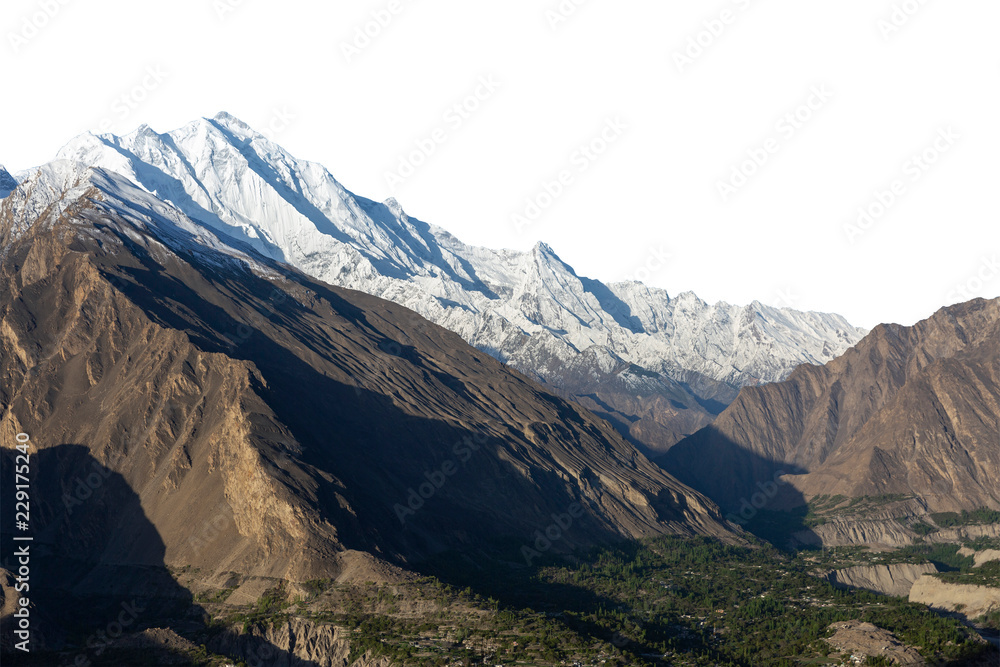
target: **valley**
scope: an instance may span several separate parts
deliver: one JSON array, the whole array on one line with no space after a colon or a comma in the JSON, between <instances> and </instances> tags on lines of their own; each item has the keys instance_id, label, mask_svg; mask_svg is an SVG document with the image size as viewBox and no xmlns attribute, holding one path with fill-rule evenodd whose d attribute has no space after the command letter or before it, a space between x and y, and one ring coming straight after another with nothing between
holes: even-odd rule
<instances>
[{"instance_id":1,"label":"valley","mask_svg":"<svg viewBox=\"0 0 1000 667\"><path fill-rule=\"evenodd\" d=\"M370 582L322 579L296 583L272 579L245 579L236 573L214 580L225 587L213 587L199 570L184 568L170 572L179 582L191 585L193 614L181 613L174 626L146 631L146 654L203 666L227 664L226 653L244 664L353 665L582 665L844 665L848 655L874 658L906 656L909 664L991 665L996 655L985 640L961 620L935 614L922 605L868 591L840 589L817 575L829 569L925 559L922 552L874 553L857 548L788 554L763 544L744 547L727 546L710 539L665 537L578 554L571 565L556 558L529 568L511 566L517 550L476 555L444 554L422 565L417 572ZM865 655L860 647L843 652L843 626L871 623L891 638ZM133 648L110 646L106 656L87 655L96 664L168 664L143 661ZM972 620L984 635L999 628L998 611ZM954 562L954 551L930 555Z\"/></svg>"}]
</instances>

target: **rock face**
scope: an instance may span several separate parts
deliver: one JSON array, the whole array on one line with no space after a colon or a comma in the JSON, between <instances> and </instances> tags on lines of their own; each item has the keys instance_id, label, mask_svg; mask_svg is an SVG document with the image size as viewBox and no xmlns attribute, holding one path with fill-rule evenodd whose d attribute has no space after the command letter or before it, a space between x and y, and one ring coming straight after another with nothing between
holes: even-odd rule
<instances>
[{"instance_id":1,"label":"rock face","mask_svg":"<svg viewBox=\"0 0 1000 667\"><path fill-rule=\"evenodd\" d=\"M368 655L362 656L353 661L349 661L350 649L350 635L339 627L316 624L301 618L291 618L288 622L278 625L270 624L265 627L255 627L250 633L224 632L217 636L208 647L212 651L240 658L249 664L271 665L280 656L289 667L391 667L392 661L386 657L374 658Z\"/></svg>"},{"instance_id":2,"label":"rock face","mask_svg":"<svg viewBox=\"0 0 1000 667\"><path fill-rule=\"evenodd\" d=\"M1000 550L990 549L974 553L974 566L978 567L988 562L1000 560Z\"/></svg>"},{"instance_id":3,"label":"rock face","mask_svg":"<svg viewBox=\"0 0 1000 667\"><path fill-rule=\"evenodd\" d=\"M931 563L924 564L898 564L867 566L857 566L831 571L826 578L836 586L846 588L856 588L897 597L907 597L914 582L923 575L938 572L937 568Z\"/></svg>"},{"instance_id":4,"label":"rock face","mask_svg":"<svg viewBox=\"0 0 1000 667\"><path fill-rule=\"evenodd\" d=\"M549 246L539 243L529 253L469 246L442 229L408 216L394 199L379 204L349 192L320 165L300 160L225 112L162 135L145 126L126 136L84 134L63 147L58 157L117 172L172 205L217 234L291 264L317 279L394 301L461 335L467 342L611 418L619 430L653 450L663 450L712 420L743 386L784 379L796 365L825 363L856 343L865 333L838 316L770 307L756 302L744 308L724 303L709 305L690 292L676 295L635 282L606 284L577 275Z\"/></svg>"},{"instance_id":5,"label":"rock face","mask_svg":"<svg viewBox=\"0 0 1000 667\"><path fill-rule=\"evenodd\" d=\"M891 633L872 624L858 621L848 621L831 624L830 629L835 631L833 636L824 640L837 650L848 653L859 659L859 664L863 664L868 656L881 656L892 660L895 665L916 667L927 664L917 650L903 644Z\"/></svg>"},{"instance_id":6,"label":"rock face","mask_svg":"<svg viewBox=\"0 0 1000 667\"><path fill-rule=\"evenodd\" d=\"M102 568L111 564L195 566L214 576L230 571L299 581L340 575L346 553L366 552L382 560L407 563L444 549L472 549L502 539L534 544L536 532L559 526L553 549L666 533L732 536L714 504L661 471L603 421L464 343L461 338L395 303L321 283L243 247L223 242L177 210L113 174L57 162L0 202L0 424L6 444L19 432L29 433L39 461L39 513L46 517L48 549ZM108 570L72 579L80 594L115 580Z\"/></svg>"},{"instance_id":7,"label":"rock face","mask_svg":"<svg viewBox=\"0 0 1000 667\"><path fill-rule=\"evenodd\" d=\"M948 612L957 612L969 619L974 619L988 612L1000 610L1000 588L971 585L948 584L931 575L924 575L915 581L909 595L909 601L928 605L933 608Z\"/></svg>"},{"instance_id":8,"label":"rock face","mask_svg":"<svg viewBox=\"0 0 1000 667\"><path fill-rule=\"evenodd\" d=\"M801 502L820 495L853 497L897 494L919 504L925 513L1000 506L1000 448L996 447L1000 405L1000 300L978 300L946 308L914 326L881 325L849 352L822 367L801 365L786 381L760 387L747 387L713 424L675 446L659 460L666 469L726 507L735 507L777 476L788 483L784 502Z\"/></svg>"},{"instance_id":9,"label":"rock face","mask_svg":"<svg viewBox=\"0 0 1000 667\"><path fill-rule=\"evenodd\" d=\"M884 520L855 520L829 521L821 525L794 534L796 541L805 545L833 547L863 544L878 548L893 548L904 547L912 544L915 534L893 519Z\"/></svg>"}]
</instances>

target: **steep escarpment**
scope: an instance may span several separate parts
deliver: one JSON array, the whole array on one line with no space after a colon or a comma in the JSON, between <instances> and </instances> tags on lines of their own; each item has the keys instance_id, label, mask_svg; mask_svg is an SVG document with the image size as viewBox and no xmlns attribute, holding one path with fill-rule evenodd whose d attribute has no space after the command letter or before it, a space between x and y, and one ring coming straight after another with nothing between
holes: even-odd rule
<instances>
[{"instance_id":1,"label":"steep escarpment","mask_svg":"<svg viewBox=\"0 0 1000 667\"><path fill-rule=\"evenodd\" d=\"M250 664L271 664L280 656L298 660L300 664L316 667L392 667L393 661L386 657L375 657L367 653L351 661L351 632L336 626L317 624L303 618L290 618L288 622L254 627L249 633L223 632L214 638L209 648L219 653L240 658Z\"/></svg>"},{"instance_id":2,"label":"steep escarpment","mask_svg":"<svg viewBox=\"0 0 1000 667\"><path fill-rule=\"evenodd\" d=\"M913 583L923 575L938 572L937 568L931 563L923 564L898 564L863 566L855 566L831 571L826 578L835 585L847 588L856 588L898 597L906 597L909 593Z\"/></svg>"},{"instance_id":3,"label":"steep escarpment","mask_svg":"<svg viewBox=\"0 0 1000 667\"><path fill-rule=\"evenodd\" d=\"M936 609L947 612L957 612L969 619L975 619L985 614L1000 610L1000 588L976 585L946 583L931 575L924 575L915 581L909 593L909 601L924 604Z\"/></svg>"},{"instance_id":4,"label":"steep escarpment","mask_svg":"<svg viewBox=\"0 0 1000 667\"><path fill-rule=\"evenodd\" d=\"M536 533L549 533L552 550L665 533L731 536L714 504L664 473L598 418L542 388L401 306L359 293L331 287L258 255L224 244L167 205L107 173L89 171L47 176L65 188L29 188L4 200L0 212L0 427L8 444L18 432L28 433L46 464L38 500L52 530L46 536L52 549L91 564L194 566L214 577L228 571L296 580L339 575L344 552L367 552L380 559L407 563L446 549L474 550L493 543L536 544ZM76 577L78 593L108 576ZM148 524L149 539L138 539L128 526Z\"/></svg>"},{"instance_id":5,"label":"steep escarpment","mask_svg":"<svg viewBox=\"0 0 1000 667\"><path fill-rule=\"evenodd\" d=\"M660 461L666 469L727 507L735 507L758 490L757 485L778 478L788 484L771 508L821 497L876 497L908 503L899 509L912 516L914 505L923 513L1000 506L1000 496L995 481L1000 473L1000 448L996 447L1000 408L1000 300L979 300L946 308L912 327L882 325L842 356L822 367L801 366L784 382L742 390L735 402L712 424L670 450Z\"/></svg>"}]
</instances>

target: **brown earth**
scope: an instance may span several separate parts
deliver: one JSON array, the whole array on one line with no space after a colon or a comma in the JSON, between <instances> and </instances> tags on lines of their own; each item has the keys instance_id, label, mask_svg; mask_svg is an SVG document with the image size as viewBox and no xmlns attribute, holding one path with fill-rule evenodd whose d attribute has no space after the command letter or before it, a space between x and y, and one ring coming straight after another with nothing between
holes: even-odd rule
<instances>
[{"instance_id":1,"label":"brown earth","mask_svg":"<svg viewBox=\"0 0 1000 667\"><path fill-rule=\"evenodd\" d=\"M296 580L347 575L343 554L364 552L379 561L406 564L449 548L473 551L505 539L515 550L549 529L553 550L666 533L734 537L713 503L660 470L601 419L544 389L399 305L314 281L287 267L258 258L258 269L201 247L160 237L140 216L93 187L77 200L58 202L27 226L17 193L2 201L0 218L0 431L8 452L18 431L30 434L38 462L38 510L51 528L51 549L102 567L73 579L76 592L107 591L109 580L127 591L130 582L110 576L114 566L197 567L213 578L228 572Z\"/></svg>"},{"instance_id":2,"label":"brown earth","mask_svg":"<svg viewBox=\"0 0 1000 667\"><path fill-rule=\"evenodd\" d=\"M777 474L790 484L770 502L769 509L779 509L824 495L854 497L893 494L913 499L903 511L911 515L915 504L923 513L1000 506L998 427L1000 420L1000 300L977 300L943 309L915 326L881 325L847 353L824 366L801 366L784 382L744 389L714 423L681 442L657 460L671 473L728 508L737 508Z\"/></svg>"}]
</instances>

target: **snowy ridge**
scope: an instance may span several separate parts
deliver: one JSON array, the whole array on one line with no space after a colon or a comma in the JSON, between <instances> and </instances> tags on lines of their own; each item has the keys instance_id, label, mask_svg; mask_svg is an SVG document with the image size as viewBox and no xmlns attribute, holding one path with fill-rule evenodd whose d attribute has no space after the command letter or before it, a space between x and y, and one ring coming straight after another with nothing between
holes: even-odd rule
<instances>
[{"instance_id":1,"label":"snowy ridge","mask_svg":"<svg viewBox=\"0 0 1000 667\"><path fill-rule=\"evenodd\" d=\"M126 235L143 246L163 246L163 252L196 254L201 261L217 264L227 261L240 263L256 274L277 277L277 273L262 263L250 248L240 249L241 244L238 240L221 237L193 221L184 213L140 188L122 175L68 160L56 160L24 174L21 182L0 205L0 215L11 220L10 241L16 240L32 225L54 225L71 207L79 217ZM100 234L104 232L87 229L87 233ZM76 216L66 216L71 223Z\"/></svg>"},{"instance_id":2,"label":"snowy ridge","mask_svg":"<svg viewBox=\"0 0 1000 667\"><path fill-rule=\"evenodd\" d=\"M444 230L408 216L394 199L379 203L351 194L320 164L300 160L225 112L210 119L200 119L164 135L143 126L125 136L83 134L59 151L58 158L117 173L205 228L296 267L321 280L395 301L454 331L479 348L543 380L556 381L562 370L586 357L596 375L616 365L631 364L687 384L694 373L735 387L783 379L800 363L825 363L858 342L866 332L836 315L781 309L754 303L744 307L705 303L689 292L671 298L666 291L634 282L606 284L580 277L544 243L526 252L467 246Z\"/></svg>"}]
</instances>

